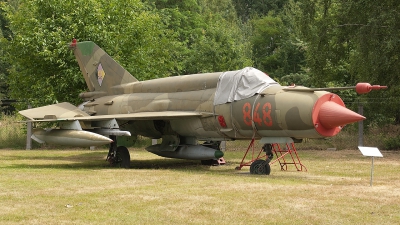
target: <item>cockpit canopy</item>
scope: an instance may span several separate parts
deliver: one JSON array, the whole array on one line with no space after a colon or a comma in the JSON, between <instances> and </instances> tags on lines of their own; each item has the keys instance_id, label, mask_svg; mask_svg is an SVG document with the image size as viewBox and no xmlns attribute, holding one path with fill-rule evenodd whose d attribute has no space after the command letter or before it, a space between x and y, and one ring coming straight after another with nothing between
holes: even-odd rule
<instances>
[{"instance_id":1,"label":"cockpit canopy","mask_svg":"<svg viewBox=\"0 0 400 225\"><path fill-rule=\"evenodd\" d=\"M248 98L260 93L265 89L273 85L279 85L279 84L263 72L259 70L252 67L247 67L241 70L233 71L227 71L220 75L214 100L214 105L222 104Z\"/></svg>"}]
</instances>

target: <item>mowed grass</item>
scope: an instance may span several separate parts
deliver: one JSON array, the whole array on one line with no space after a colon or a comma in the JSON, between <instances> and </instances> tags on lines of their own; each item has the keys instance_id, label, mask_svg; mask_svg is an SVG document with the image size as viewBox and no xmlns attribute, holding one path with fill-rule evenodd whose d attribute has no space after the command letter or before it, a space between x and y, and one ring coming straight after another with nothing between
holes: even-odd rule
<instances>
[{"instance_id":1,"label":"mowed grass","mask_svg":"<svg viewBox=\"0 0 400 225\"><path fill-rule=\"evenodd\" d=\"M215 167L202 166L198 161L167 159L156 156L143 150L131 149L132 169L110 168L105 161L107 150L0 150L0 224L398 224L400 220L400 155L396 152L383 152L384 158L375 158L373 187L370 186L371 158L362 156L358 150L329 151L299 151L302 162L307 168L309 172L297 172L293 165L288 165L288 171L280 171L279 165L273 164L271 175L250 175L248 166L239 171L234 168L239 165L244 152L238 151L227 151L225 155L227 165Z\"/></svg>"}]
</instances>

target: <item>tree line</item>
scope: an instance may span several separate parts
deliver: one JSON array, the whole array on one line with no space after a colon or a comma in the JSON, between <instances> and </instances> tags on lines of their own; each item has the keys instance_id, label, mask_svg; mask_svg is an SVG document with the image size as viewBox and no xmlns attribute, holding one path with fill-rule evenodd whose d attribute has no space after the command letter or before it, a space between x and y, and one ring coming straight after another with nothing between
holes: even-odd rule
<instances>
[{"instance_id":1,"label":"tree line","mask_svg":"<svg viewBox=\"0 0 400 225\"><path fill-rule=\"evenodd\" d=\"M364 104L364 112L371 124L400 124L399 88L400 68L399 58L400 46L400 3L396 0L234 0L123 0L0 0L0 98L23 99L36 106L65 101L79 103L78 94L86 90L86 86L74 57L68 46L72 39L94 41L139 80L198 73L235 70L251 65L267 73L283 85L293 84L314 87L353 86L358 82L367 82L374 84L388 85L390 89L360 96L348 90L339 93L348 105L354 109L360 104ZM21 109L27 106L19 105Z\"/></svg>"}]
</instances>

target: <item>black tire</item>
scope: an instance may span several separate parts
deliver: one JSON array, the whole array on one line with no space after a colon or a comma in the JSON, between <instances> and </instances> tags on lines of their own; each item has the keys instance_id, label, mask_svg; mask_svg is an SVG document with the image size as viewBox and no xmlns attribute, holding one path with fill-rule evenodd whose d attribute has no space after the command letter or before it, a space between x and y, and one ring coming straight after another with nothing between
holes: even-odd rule
<instances>
[{"instance_id":1,"label":"black tire","mask_svg":"<svg viewBox=\"0 0 400 225\"><path fill-rule=\"evenodd\" d=\"M118 147L117 148L116 154L117 156L117 161L120 166L120 167L128 169L129 167L130 169L130 154L128 149L124 146L120 146Z\"/></svg>"},{"instance_id":2,"label":"black tire","mask_svg":"<svg viewBox=\"0 0 400 225\"><path fill-rule=\"evenodd\" d=\"M270 164L269 166L270 159L264 160L259 159L255 161L250 165L250 173L253 174L261 174L270 175L271 169Z\"/></svg>"},{"instance_id":3,"label":"black tire","mask_svg":"<svg viewBox=\"0 0 400 225\"><path fill-rule=\"evenodd\" d=\"M270 175L271 169L270 165L269 164L269 160L267 160L265 164L265 173L266 175Z\"/></svg>"},{"instance_id":4,"label":"black tire","mask_svg":"<svg viewBox=\"0 0 400 225\"><path fill-rule=\"evenodd\" d=\"M267 161L259 159L255 161L250 165L250 173L253 174L265 174L265 162Z\"/></svg>"}]
</instances>

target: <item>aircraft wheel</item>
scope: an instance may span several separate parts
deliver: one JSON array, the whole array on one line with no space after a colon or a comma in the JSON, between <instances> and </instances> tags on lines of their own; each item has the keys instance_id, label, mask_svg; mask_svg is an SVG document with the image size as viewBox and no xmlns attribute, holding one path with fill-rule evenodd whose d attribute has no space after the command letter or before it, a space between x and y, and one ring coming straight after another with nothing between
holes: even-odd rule
<instances>
[{"instance_id":1,"label":"aircraft wheel","mask_svg":"<svg viewBox=\"0 0 400 225\"><path fill-rule=\"evenodd\" d=\"M270 165L269 164L270 160L268 160L270 159L266 160L265 167L265 173L266 175L270 175L271 169Z\"/></svg>"},{"instance_id":2,"label":"aircraft wheel","mask_svg":"<svg viewBox=\"0 0 400 225\"><path fill-rule=\"evenodd\" d=\"M124 146L119 146L116 151L117 159L118 164L120 164L120 167L127 168L125 169L130 168L130 154L128 149Z\"/></svg>"},{"instance_id":3,"label":"aircraft wheel","mask_svg":"<svg viewBox=\"0 0 400 225\"><path fill-rule=\"evenodd\" d=\"M250 165L250 173L253 174L262 174L269 175L271 170L269 163L269 160L263 160L259 159L255 161Z\"/></svg>"},{"instance_id":4,"label":"aircraft wheel","mask_svg":"<svg viewBox=\"0 0 400 225\"><path fill-rule=\"evenodd\" d=\"M265 160L257 159L259 160L254 161L250 166L250 173L253 174L264 174L265 172L265 166L262 165L265 163Z\"/></svg>"}]
</instances>

